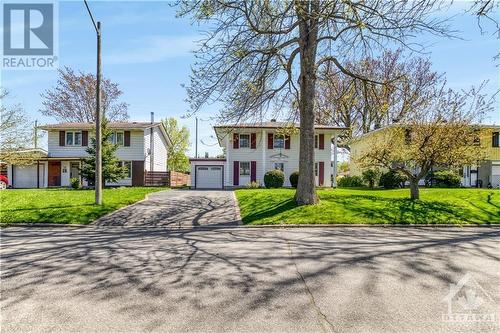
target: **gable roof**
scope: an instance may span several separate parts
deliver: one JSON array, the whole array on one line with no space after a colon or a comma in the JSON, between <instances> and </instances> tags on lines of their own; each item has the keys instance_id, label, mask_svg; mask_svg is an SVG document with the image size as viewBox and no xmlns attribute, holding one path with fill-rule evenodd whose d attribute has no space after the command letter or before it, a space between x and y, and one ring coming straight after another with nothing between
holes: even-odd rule
<instances>
[{"instance_id":1,"label":"gable roof","mask_svg":"<svg viewBox=\"0 0 500 333\"><path fill-rule=\"evenodd\" d=\"M265 128L272 129L289 127L291 126L300 129L300 125L298 123L282 122L268 121L270 122L243 123L241 124L223 124L214 126L214 129L233 128ZM315 125L315 129L336 129L343 130L348 128L335 126L319 125Z\"/></svg>"},{"instance_id":2,"label":"gable roof","mask_svg":"<svg viewBox=\"0 0 500 333\"><path fill-rule=\"evenodd\" d=\"M159 122L140 122L135 121L131 122L109 122L107 126L111 129L146 129L152 127L160 126L163 123ZM74 122L61 122L63 123L51 124L44 125L37 127L44 130L59 129L86 129L91 130L95 128L95 123L91 123L87 122L86 123Z\"/></svg>"}]
</instances>

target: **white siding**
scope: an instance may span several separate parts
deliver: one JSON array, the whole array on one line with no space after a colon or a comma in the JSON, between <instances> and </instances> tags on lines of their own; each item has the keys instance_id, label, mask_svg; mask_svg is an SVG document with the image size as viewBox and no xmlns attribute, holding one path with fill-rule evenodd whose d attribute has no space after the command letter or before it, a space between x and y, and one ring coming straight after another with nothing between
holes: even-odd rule
<instances>
[{"instance_id":1,"label":"white siding","mask_svg":"<svg viewBox=\"0 0 500 333\"><path fill-rule=\"evenodd\" d=\"M48 131L48 153L50 157L85 157L89 155L86 152L87 146L59 146L59 131ZM131 145L128 147L119 147L117 151L117 157L121 160L144 160L144 132L141 130L133 130L131 133ZM92 137L95 137L94 133L89 132L89 144Z\"/></svg>"},{"instance_id":2,"label":"white siding","mask_svg":"<svg viewBox=\"0 0 500 333\"><path fill-rule=\"evenodd\" d=\"M285 182L284 186L290 186L289 177L292 172L299 170L299 134L291 135L290 149L267 149L267 136L269 132L276 134L274 129L242 129L238 133L256 133L256 149L246 148L233 149L233 133L229 133L224 140L227 146L226 155L227 160L225 174L225 186L233 186L233 171L234 161L256 161L256 174L257 182L263 184L264 173L274 169L274 162L280 162L284 163ZM336 131L328 130L317 130L317 134L321 133L325 135L324 150L315 149L315 162L324 161L324 187L331 187L331 175L333 171L331 164L332 148L331 139ZM250 180L250 176L240 178L239 186L245 186ZM283 156L280 160L279 156L280 151Z\"/></svg>"}]
</instances>

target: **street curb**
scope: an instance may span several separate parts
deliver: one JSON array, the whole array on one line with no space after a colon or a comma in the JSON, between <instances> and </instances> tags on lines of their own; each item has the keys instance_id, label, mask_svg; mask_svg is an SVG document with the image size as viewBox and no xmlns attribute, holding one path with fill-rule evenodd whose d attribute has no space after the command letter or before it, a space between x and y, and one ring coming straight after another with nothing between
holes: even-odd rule
<instances>
[{"instance_id":1,"label":"street curb","mask_svg":"<svg viewBox=\"0 0 500 333\"><path fill-rule=\"evenodd\" d=\"M232 191L232 193L234 201L234 206L236 218L236 220L239 226L242 226L243 224L241 216L240 207L239 209L239 204L235 191Z\"/></svg>"},{"instance_id":2,"label":"street curb","mask_svg":"<svg viewBox=\"0 0 500 333\"><path fill-rule=\"evenodd\" d=\"M489 228L500 229L500 223L480 225L474 224L385 224L306 224L308 225L300 224L258 225L235 225L231 226L211 225L205 225L185 227L153 226L128 226L124 225L118 226L112 226L96 225L91 223L86 225L80 224L62 224L40 223L0 223L0 228L15 227L21 227L26 228L30 227L37 228L55 228L59 227L64 228L84 229L88 228L103 229L115 229L119 228L126 229L156 229L164 231L180 231L210 229L237 229L241 230L262 229L298 229L302 228L307 229L352 228L406 228L410 229L419 228L458 228Z\"/></svg>"}]
</instances>

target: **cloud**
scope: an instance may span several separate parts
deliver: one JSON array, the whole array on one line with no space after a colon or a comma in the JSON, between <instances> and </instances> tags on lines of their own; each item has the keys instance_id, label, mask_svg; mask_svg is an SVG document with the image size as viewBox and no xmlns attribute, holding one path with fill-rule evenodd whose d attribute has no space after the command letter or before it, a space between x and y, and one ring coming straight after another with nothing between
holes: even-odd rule
<instances>
[{"instance_id":1,"label":"cloud","mask_svg":"<svg viewBox=\"0 0 500 333\"><path fill-rule=\"evenodd\" d=\"M134 41L130 43L128 48L114 51L108 55L103 55L103 62L107 64L116 65L131 64L154 63L163 61L170 58L188 56L190 52L196 49L196 41L200 36L148 36Z\"/></svg>"}]
</instances>

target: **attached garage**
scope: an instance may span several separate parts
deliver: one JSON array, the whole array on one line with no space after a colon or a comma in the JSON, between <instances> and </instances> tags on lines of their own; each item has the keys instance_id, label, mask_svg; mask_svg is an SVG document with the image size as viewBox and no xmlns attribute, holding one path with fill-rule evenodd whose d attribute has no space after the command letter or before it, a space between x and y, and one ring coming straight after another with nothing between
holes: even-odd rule
<instances>
[{"instance_id":1,"label":"attached garage","mask_svg":"<svg viewBox=\"0 0 500 333\"><path fill-rule=\"evenodd\" d=\"M190 159L191 165L191 188L198 189L224 189L224 175L225 167L224 169L225 160L219 159Z\"/></svg>"},{"instance_id":2,"label":"attached garage","mask_svg":"<svg viewBox=\"0 0 500 333\"><path fill-rule=\"evenodd\" d=\"M37 165L29 165L27 166L13 166L13 175L12 184L13 188L37 188ZM43 171L42 174L43 176Z\"/></svg>"},{"instance_id":3,"label":"attached garage","mask_svg":"<svg viewBox=\"0 0 500 333\"><path fill-rule=\"evenodd\" d=\"M492 163L491 176L491 184L493 188L497 188L500 187L500 164L495 164L499 162L495 161L493 165Z\"/></svg>"}]
</instances>

